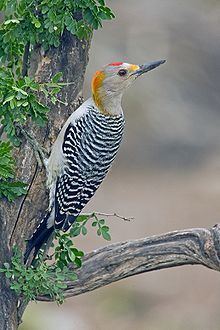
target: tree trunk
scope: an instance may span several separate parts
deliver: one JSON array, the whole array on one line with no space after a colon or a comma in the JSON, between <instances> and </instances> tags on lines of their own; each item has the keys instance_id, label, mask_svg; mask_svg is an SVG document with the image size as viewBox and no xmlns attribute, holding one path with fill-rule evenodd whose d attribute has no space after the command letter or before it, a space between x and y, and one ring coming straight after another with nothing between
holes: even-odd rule
<instances>
[{"instance_id":1,"label":"tree trunk","mask_svg":"<svg viewBox=\"0 0 220 330\"><path fill-rule=\"evenodd\" d=\"M6 283L3 282L5 281L0 281L1 287L3 284L4 288L0 290L1 297L0 295L0 325L2 330L13 330L17 329L18 325L17 310L17 300L16 298L11 291L11 290L6 287Z\"/></svg>"},{"instance_id":2,"label":"tree trunk","mask_svg":"<svg viewBox=\"0 0 220 330\"><path fill-rule=\"evenodd\" d=\"M26 128L37 140L40 144L45 146L49 150L63 124L70 114L78 107L83 84L84 76L88 59L88 53L90 44L90 40L84 41L80 41L69 33L65 32L61 41L61 45L57 48L50 49L45 55L40 47L36 48L31 56L29 73L34 76L40 81L49 81L54 74L58 72L63 72L63 82L71 82L72 84L63 88L58 97L68 103L68 107L62 104L48 104L51 110L49 114L49 119L46 127L42 128L37 127L30 122ZM22 143L15 153L15 158L17 162L17 178L22 181L28 183L28 191L27 195L16 199L14 203L9 203L5 200L1 201L0 218L0 267L6 262L10 262L11 252L11 248L15 244L24 249L25 247L25 239L29 238L37 224L43 216L48 204L47 192L45 188L45 169L39 169L32 148L26 140L22 137ZM18 325L17 308L17 298L10 289L4 275L0 274L0 330L16 329Z\"/></svg>"},{"instance_id":3,"label":"tree trunk","mask_svg":"<svg viewBox=\"0 0 220 330\"><path fill-rule=\"evenodd\" d=\"M18 322L17 315L17 299L13 292L10 289L4 274L0 273L0 329L3 330L12 330L17 329ZM8 260L10 254L8 250L7 245L6 237L4 237L5 232L3 230L2 221L0 221L0 239L1 243L0 248L0 268L2 264L2 263L8 261L7 258Z\"/></svg>"}]
</instances>

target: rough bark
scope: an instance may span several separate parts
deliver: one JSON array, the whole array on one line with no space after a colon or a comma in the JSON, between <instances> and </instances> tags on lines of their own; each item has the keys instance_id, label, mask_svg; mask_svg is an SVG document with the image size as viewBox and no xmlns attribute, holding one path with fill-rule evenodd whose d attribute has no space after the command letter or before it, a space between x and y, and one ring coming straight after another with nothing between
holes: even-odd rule
<instances>
[{"instance_id":1,"label":"rough bark","mask_svg":"<svg viewBox=\"0 0 220 330\"><path fill-rule=\"evenodd\" d=\"M77 281L71 282L67 282L67 288L65 291L66 298L78 295L99 288L127 277L151 271L167 268L185 265L201 265L220 272L220 225L217 225L210 229L197 228L171 232L164 234L126 242L122 242L103 247L88 254L84 257L82 269L77 270L72 268L78 275ZM40 296L37 300L44 301L51 301L52 299L46 296Z\"/></svg>"},{"instance_id":2,"label":"rough bark","mask_svg":"<svg viewBox=\"0 0 220 330\"><path fill-rule=\"evenodd\" d=\"M13 292L9 289L7 281L5 277L1 272L0 275L0 329L4 330L7 329L12 330L17 329L18 320L17 319L17 301L16 297ZM4 231L5 227L0 220L0 235L1 239L0 254L0 268L3 260L4 262L9 261L8 259L10 254L7 246L6 245L4 240L2 241L4 235Z\"/></svg>"},{"instance_id":3,"label":"rough bark","mask_svg":"<svg viewBox=\"0 0 220 330\"><path fill-rule=\"evenodd\" d=\"M52 76L58 72L63 72L63 82L72 82L72 84L62 89L59 98L67 102L68 99L68 107L61 104L55 105L49 104L51 109L47 126L43 128L37 127L30 122L26 128L37 140L40 144L45 146L49 150L59 131L67 117L75 110L78 105L82 89L85 71L88 60L88 54L90 41L80 41L69 33L65 32L62 38L61 44L59 48L54 48L44 54L39 46L35 49L30 60L30 67L29 72L33 75L40 81L49 81ZM19 149L15 153L15 157L17 161L17 178L22 181L28 183L28 195L16 199L14 203L9 203L5 200L1 201L0 216L0 268L4 262L10 261L12 245L16 244L24 249L25 241L31 234L47 208L47 193L45 187L45 171L40 169L37 164L33 151L28 141L22 138L22 143ZM0 275L0 328L6 330L17 328L17 300L9 289L3 275Z\"/></svg>"}]
</instances>

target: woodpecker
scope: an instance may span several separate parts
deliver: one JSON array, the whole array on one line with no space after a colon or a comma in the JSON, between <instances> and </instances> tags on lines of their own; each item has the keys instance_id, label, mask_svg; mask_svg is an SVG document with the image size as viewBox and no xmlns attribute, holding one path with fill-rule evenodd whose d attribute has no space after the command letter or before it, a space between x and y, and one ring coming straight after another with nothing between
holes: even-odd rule
<instances>
[{"instance_id":1,"label":"woodpecker","mask_svg":"<svg viewBox=\"0 0 220 330\"><path fill-rule=\"evenodd\" d=\"M50 156L47 162L47 185L49 189L49 205L47 213L38 226L27 244L24 260L26 263L32 250L34 259L41 246L49 239L54 230L59 229L65 232L70 228L84 207L92 197L104 179L117 153L122 140L125 123L123 111L121 105L122 94L132 83L136 78L164 63L165 59L141 65L130 64L121 62L116 62L108 64L94 74L91 85L92 93L92 97L83 103L67 120L59 134L52 148Z\"/></svg>"}]
</instances>

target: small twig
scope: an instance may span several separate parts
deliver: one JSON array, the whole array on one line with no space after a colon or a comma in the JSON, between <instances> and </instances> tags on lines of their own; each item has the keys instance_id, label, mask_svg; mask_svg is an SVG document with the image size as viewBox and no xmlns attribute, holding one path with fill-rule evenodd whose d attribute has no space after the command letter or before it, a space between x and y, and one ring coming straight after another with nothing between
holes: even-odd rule
<instances>
[{"instance_id":1,"label":"small twig","mask_svg":"<svg viewBox=\"0 0 220 330\"><path fill-rule=\"evenodd\" d=\"M121 219L125 221L129 221L130 222L132 220L134 220L134 217L125 217L118 214L116 212L112 213L108 213L98 212L96 211L94 212L90 214L89 213L89 218L93 218L95 216L113 217L115 217Z\"/></svg>"},{"instance_id":2,"label":"small twig","mask_svg":"<svg viewBox=\"0 0 220 330\"><path fill-rule=\"evenodd\" d=\"M56 99L57 102L66 106L68 106L68 103L61 100L57 98Z\"/></svg>"},{"instance_id":3,"label":"small twig","mask_svg":"<svg viewBox=\"0 0 220 330\"><path fill-rule=\"evenodd\" d=\"M55 82L57 83L53 82L55 83L49 81L49 83L47 80L46 82L42 82L38 84L41 86L43 86L43 88L47 88L45 87L51 88L56 87L58 86L63 87L71 85L73 85L76 83L74 82Z\"/></svg>"},{"instance_id":4,"label":"small twig","mask_svg":"<svg viewBox=\"0 0 220 330\"><path fill-rule=\"evenodd\" d=\"M66 86L73 85L76 83L74 82L58 82L57 84L61 86Z\"/></svg>"}]
</instances>

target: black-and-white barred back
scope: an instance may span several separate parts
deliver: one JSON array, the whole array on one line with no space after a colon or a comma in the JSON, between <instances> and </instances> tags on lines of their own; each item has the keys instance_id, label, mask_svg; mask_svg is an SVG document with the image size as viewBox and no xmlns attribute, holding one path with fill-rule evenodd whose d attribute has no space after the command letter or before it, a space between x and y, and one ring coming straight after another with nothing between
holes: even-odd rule
<instances>
[{"instance_id":1,"label":"black-and-white barred back","mask_svg":"<svg viewBox=\"0 0 220 330\"><path fill-rule=\"evenodd\" d=\"M107 116L102 114L94 106L90 106L87 112L76 120L74 124L70 123L66 130L62 147L65 163L62 174L57 179L55 198L55 228L62 228L65 232L70 227L83 208L91 198L105 177L116 155L122 139L124 128L124 118L123 114L116 116Z\"/></svg>"}]
</instances>

